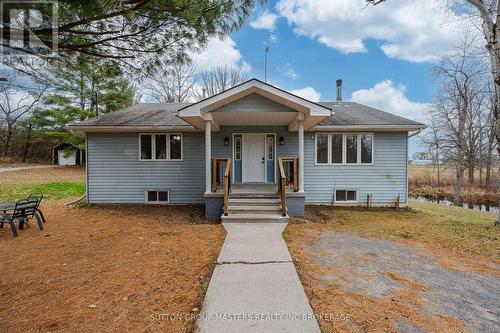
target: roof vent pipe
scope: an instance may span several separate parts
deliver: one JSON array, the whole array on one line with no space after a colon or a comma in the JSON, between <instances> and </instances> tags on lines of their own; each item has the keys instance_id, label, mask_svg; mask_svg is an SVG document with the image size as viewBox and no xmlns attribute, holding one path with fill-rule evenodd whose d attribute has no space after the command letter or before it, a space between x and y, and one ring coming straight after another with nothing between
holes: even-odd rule
<instances>
[{"instance_id":1,"label":"roof vent pipe","mask_svg":"<svg viewBox=\"0 0 500 333\"><path fill-rule=\"evenodd\" d=\"M342 103L342 81L343 80L339 79L337 80L336 81L336 85L337 99L337 103L340 104Z\"/></svg>"}]
</instances>

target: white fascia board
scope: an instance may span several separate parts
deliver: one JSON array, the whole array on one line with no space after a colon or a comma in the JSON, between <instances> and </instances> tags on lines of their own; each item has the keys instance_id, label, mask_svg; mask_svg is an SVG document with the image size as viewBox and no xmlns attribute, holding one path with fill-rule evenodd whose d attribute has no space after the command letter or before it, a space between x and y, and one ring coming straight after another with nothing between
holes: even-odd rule
<instances>
[{"instance_id":1,"label":"white fascia board","mask_svg":"<svg viewBox=\"0 0 500 333\"><path fill-rule=\"evenodd\" d=\"M202 132L196 128L189 126L99 126L69 125L65 127L73 132L156 132L160 131L171 132Z\"/></svg>"},{"instance_id":2,"label":"white fascia board","mask_svg":"<svg viewBox=\"0 0 500 333\"><path fill-rule=\"evenodd\" d=\"M318 125L311 129L313 131L358 131L362 130L365 131L369 130L374 131L415 131L424 129L428 126L421 124L423 125Z\"/></svg>"},{"instance_id":3,"label":"white fascia board","mask_svg":"<svg viewBox=\"0 0 500 333\"><path fill-rule=\"evenodd\" d=\"M178 111L179 117L199 116L202 117L204 112L209 112L214 109L232 102L252 93L256 93L282 104L286 105L294 109L300 108L303 113L307 109L310 115L319 115L330 116L331 110L328 108L306 100L287 92L257 80L253 79L249 81L212 97L186 107Z\"/></svg>"}]
</instances>

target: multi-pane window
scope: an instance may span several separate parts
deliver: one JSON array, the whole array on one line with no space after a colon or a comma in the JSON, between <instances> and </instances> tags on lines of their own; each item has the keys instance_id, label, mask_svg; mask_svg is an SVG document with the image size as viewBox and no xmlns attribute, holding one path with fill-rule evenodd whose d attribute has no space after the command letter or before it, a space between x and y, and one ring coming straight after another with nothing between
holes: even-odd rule
<instances>
[{"instance_id":1,"label":"multi-pane window","mask_svg":"<svg viewBox=\"0 0 500 333\"><path fill-rule=\"evenodd\" d=\"M372 135L370 134L362 134L360 135L361 139L361 163L372 163L372 158L373 142Z\"/></svg>"},{"instance_id":2,"label":"multi-pane window","mask_svg":"<svg viewBox=\"0 0 500 333\"><path fill-rule=\"evenodd\" d=\"M338 164L342 164L343 160L343 134L332 134L331 137L331 163Z\"/></svg>"},{"instance_id":3,"label":"multi-pane window","mask_svg":"<svg viewBox=\"0 0 500 333\"><path fill-rule=\"evenodd\" d=\"M373 164L373 133L318 133L316 136L316 164Z\"/></svg>"},{"instance_id":4,"label":"multi-pane window","mask_svg":"<svg viewBox=\"0 0 500 333\"><path fill-rule=\"evenodd\" d=\"M241 144L242 140L241 136L236 136L235 139L235 148L234 146L235 152L235 160L241 160Z\"/></svg>"},{"instance_id":5,"label":"multi-pane window","mask_svg":"<svg viewBox=\"0 0 500 333\"><path fill-rule=\"evenodd\" d=\"M167 190L147 190L146 193L146 203L159 203L157 204L165 203L169 203L169 191Z\"/></svg>"},{"instance_id":6,"label":"multi-pane window","mask_svg":"<svg viewBox=\"0 0 500 333\"><path fill-rule=\"evenodd\" d=\"M358 163L358 158L357 154L358 148L357 150L358 135L356 134L346 134L346 163L351 164L355 163L354 164Z\"/></svg>"},{"instance_id":7,"label":"multi-pane window","mask_svg":"<svg viewBox=\"0 0 500 333\"><path fill-rule=\"evenodd\" d=\"M182 160L182 134L140 134L140 160Z\"/></svg>"},{"instance_id":8,"label":"multi-pane window","mask_svg":"<svg viewBox=\"0 0 500 333\"><path fill-rule=\"evenodd\" d=\"M152 149L153 145L152 140L152 136L150 135L141 135L140 140L140 151L141 153L140 158L146 160L148 160L152 159Z\"/></svg>"},{"instance_id":9,"label":"multi-pane window","mask_svg":"<svg viewBox=\"0 0 500 333\"><path fill-rule=\"evenodd\" d=\"M328 149L329 135L327 134L317 134L316 140L316 159L318 164L327 164L329 159L328 156Z\"/></svg>"},{"instance_id":10,"label":"multi-pane window","mask_svg":"<svg viewBox=\"0 0 500 333\"><path fill-rule=\"evenodd\" d=\"M335 202L352 202L357 201L357 194L355 190L336 190L335 193Z\"/></svg>"},{"instance_id":11,"label":"multi-pane window","mask_svg":"<svg viewBox=\"0 0 500 333\"><path fill-rule=\"evenodd\" d=\"M269 135L268 137L267 135L267 152L268 156L267 159L269 160L273 160L274 158L274 136Z\"/></svg>"},{"instance_id":12,"label":"multi-pane window","mask_svg":"<svg viewBox=\"0 0 500 333\"><path fill-rule=\"evenodd\" d=\"M181 135L177 134L171 134L170 137L170 159L173 160L177 160L182 159L182 141L181 143L182 138Z\"/></svg>"}]
</instances>

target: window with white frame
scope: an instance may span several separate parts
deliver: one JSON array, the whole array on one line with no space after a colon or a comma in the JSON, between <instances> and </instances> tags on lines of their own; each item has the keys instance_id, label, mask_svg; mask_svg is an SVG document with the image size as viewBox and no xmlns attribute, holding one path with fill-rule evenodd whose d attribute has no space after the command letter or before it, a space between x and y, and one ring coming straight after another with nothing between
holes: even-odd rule
<instances>
[{"instance_id":1,"label":"window with white frame","mask_svg":"<svg viewBox=\"0 0 500 333\"><path fill-rule=\"evenodd\" d=\"M146 203L150 203L163 204L169 203L169 198L170 200L169 194L170 194L168 190L146 190L145 193L145 199Z\"/></svg>"},{"instance_id":2,"label":"window with white frame","mask_svg":"<svg viewBox=\"0 0 500 333\"><path fill-rule=\"evenodd\" d=\"M316 164L373 164L373 133L316 133Z\"/></svg>"},{"instance_id":3,"label":"window with white frame","mask_svg":"<svg viewBox=\"0 0 500 333\"><path fill-rule=\"evenodd\" d=\"M241 144L242 140L241 136L236 136L234 140L235 140L235 148L234 146L235 153L234 151L235 156L235 160L241 160Z\"/></svg>"},{"instance_id":4,"label":"window with white frame","mask_svg":"<svg viewBox=\"0 0 500 333\"><path fill-rule=\"evenodd\" d=\"M140 160L182 160L183 156L182 151L182 134L140 134Z\"/></svg>"},{"instance_id":5,"label":"window with white frame","mask_svg":"<svg viewBox=\"0 0 500 333\"><path fill-rule=\"evenodd\" d=\"M267 138L267 160L274 160L274 136L272 135L268 135Z\"/></svg>"},{"instance_id":6,"label":"window with white frame","mask_svg":"<svg viewBox=\"0 0 500 333\"><path fill-rule=\"evenodd\" d=\"M339 203L346 202L356 202L357 200L357 191L355 190L341 189L335 191L335 202Z\"/></svg>"}]
</instances>

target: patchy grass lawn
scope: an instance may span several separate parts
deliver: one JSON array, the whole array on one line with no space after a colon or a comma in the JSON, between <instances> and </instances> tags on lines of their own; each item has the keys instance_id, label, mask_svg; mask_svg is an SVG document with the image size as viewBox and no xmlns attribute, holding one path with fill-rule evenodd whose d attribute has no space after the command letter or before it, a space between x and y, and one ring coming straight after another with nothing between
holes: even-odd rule
<instances>
[{"instance_id":1,"label":"patchy grass lawn","mask_svg":"<svg viewBox=\"0 0 500 333\"><path fill-rule=\"evenodd\" d=\"M295 218L296 223L287 225L284 236L315 314L332 314L348 320L318 320L323 332L380 331L418 331L461 332L470 324L485 331L496 326L490 317L495 311L496 295L500 273L500 228L494 227L495 214L429 203L411 203L411 208L398 211L389 209L337 208L312 206L306 207L306 218ZM471 319L460 313L466 303L470 303L475 312L470 314Z\"/></svg>"},{"instance_id":2,"label":"patchy grass lawn","mask_svg":"<svg viewBox=\"0 0 500 333\"><path fill-rule=\"evenodd\" d=\"M60 167L37 169L0 173L0 185L2 189L0 192L0 201L11 201L26 197L29 193L39 193L44 194L45 200L52 200L75 196L82 196L85 192L85 176L83 167L78 166L76 167Z\"/></svg>"},{"instance_id":3,"label":"patchy grass lawn","mask_svg":"<svg viewBox=\"0 0 500 333\"><path fill-rule=\"evenodd\" d=\"M202 207L123 205L95 206L66 208L60 200L47 203L41 207L47 219L44 231L39 231L35 224L19 232L21 237L13 238L8 226L0 230L0 248L5 249L0 259L0 332L60 332L75 331L80 332L141 331L185 332L193 329L195 321L185 317L198 312L225 234L222 226L204 221ZM164 314L179 315L169 319Z\"/></svg>"}]
</instances>

